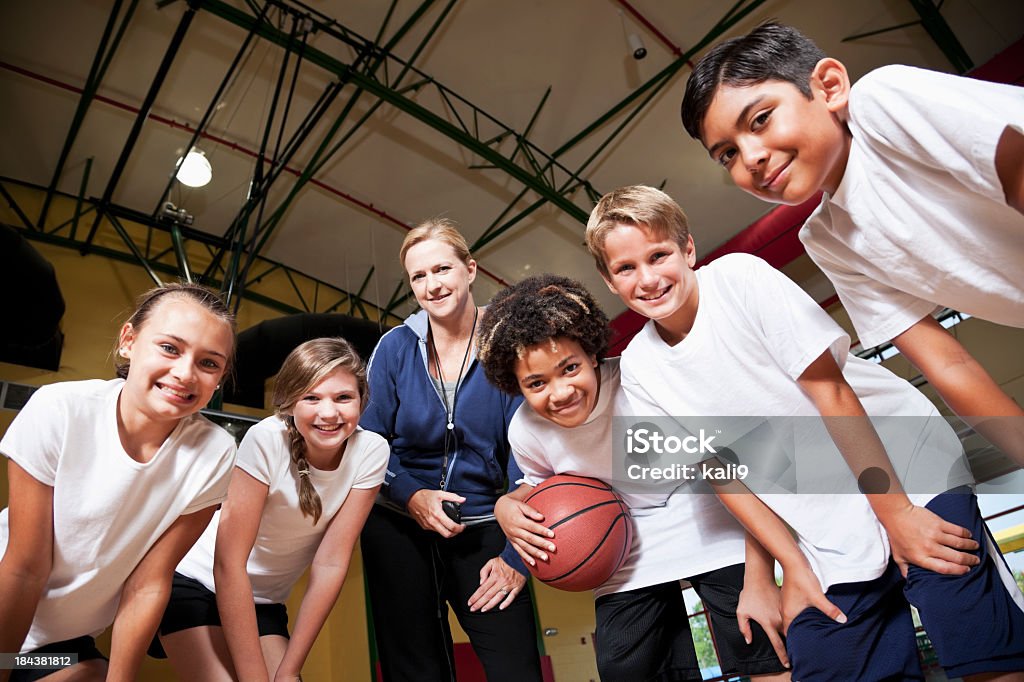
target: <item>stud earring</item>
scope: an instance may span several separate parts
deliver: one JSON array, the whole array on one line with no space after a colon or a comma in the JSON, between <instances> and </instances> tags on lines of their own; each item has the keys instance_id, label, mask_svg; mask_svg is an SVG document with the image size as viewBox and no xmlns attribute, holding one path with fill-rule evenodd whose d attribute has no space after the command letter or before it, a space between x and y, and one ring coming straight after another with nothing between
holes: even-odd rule
<instances>
[{"instance_id":1,"label":"stud earring","mask_svg":"<svg viewBox=\"0 0 1024 682\"><path fill-rule=\"evenodd\" d=\"M126 348L122 347L119 350L119 354L121 358L126 358L128 357Z\"/></svg>"}]
</instances>

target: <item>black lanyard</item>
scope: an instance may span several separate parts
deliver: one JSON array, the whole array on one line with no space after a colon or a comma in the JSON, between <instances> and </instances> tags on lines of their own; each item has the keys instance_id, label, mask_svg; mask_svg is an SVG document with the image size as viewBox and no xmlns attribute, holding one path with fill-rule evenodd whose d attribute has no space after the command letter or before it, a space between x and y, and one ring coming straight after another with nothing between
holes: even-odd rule
<instances>
[{"instance_id":1,"label":"black lanyard","mask_svg":"<svg viewBox=\"0 0 1024 682\"><path fill-rule=\"evenodd\" d=\"M464 373L473 342L479 309L474 306L474 315L473 324L460 369L452 399L449 404L441 362L433 339L433 335L428 326L429 345L434 359L440 385L440 393L446 413L446 427L444 432L443 451L443 462L440 477L440 489L445 490L449 453L458 446L454 429L454 416L460 389L465 378Z\"/></svg>"}]
</instances>

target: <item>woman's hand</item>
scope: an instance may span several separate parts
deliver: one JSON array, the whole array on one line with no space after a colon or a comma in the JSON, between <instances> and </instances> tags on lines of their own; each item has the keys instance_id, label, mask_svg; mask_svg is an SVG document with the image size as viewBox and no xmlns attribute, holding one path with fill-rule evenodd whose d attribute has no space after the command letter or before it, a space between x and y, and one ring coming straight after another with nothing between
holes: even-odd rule
<instances>
[{"instance_id":1,"label":"woman's hand","mask_svg":"<svg viewBox=\"0 0 1024 682\"><path fill-rule=\"evenodd\" d=\"M420 489L409 498L406 506L408 512L412 517L424 530L433 531L446 538L451 538L463 531L466 526L454 522L443 511L441 503L448 500L462 504L466 499L452 492L438 490Z\"/></svg>"},{"instance_id":2,"label":"woman's hand","mask_svg":"<svg viewBox=\"0 0 1024 682\"><path fill-rule=\"evenodd\" d=\"M500 556L489 560L480 570L480 586L467 601L472 612L478 611L485 612L497 606L501 610L510 605L526 583L526 577L511 567Z\"/></svg>"}]
</instances>

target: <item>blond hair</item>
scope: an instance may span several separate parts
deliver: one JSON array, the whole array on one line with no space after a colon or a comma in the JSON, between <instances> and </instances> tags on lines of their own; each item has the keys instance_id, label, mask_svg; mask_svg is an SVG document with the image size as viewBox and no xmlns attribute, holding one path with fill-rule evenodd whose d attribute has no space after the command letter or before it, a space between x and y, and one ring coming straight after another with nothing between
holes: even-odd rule
<instances>
[{"instance_id":1,"label":"blond hair","mask_svg":"<svg viewBox=\"0 0 1024 682\"><path fill-rule=\"evenodd\" d=\"M594 258L598 269L605 278L609 278L604 244L609 233L621 224L647 228L659 239L669 239L677 243L684 252L690 236L687 217L678 204L668 195L660 190L647 186L637 185L619 188L603 195L591 213L587 223L585 237L588 251Z\"/></svg>"},{"instance_id":2,"label":"blond hair","mask_svg":"<svg viewBox=\"0 0 1024 682\"><path fill-rule=\"evenodd\" d=\"M423 242L436 239L448 244L453 250L458 259L468 266L472 258L467 241L458 230L455 222L445 218L432 218L420 223L406 234L400 249L400 261L404 268L407 253L414 246Z\"/></svg>"},{"instance_id":3,"label":"blond hair","mask_svg":"<svg viewBox=\"0 0 1024 682\"><path fill-rule=\"evenodd\" d=\"M364 363L350 343L342 338L319 338L304 342L289 353L277 375L272 401L276 413L287 425L290 455L298 471L298 488L300 507L305 516L311 516L315 525L322 514L322 502L309 478L309 464L306 458L306 442L295 425L294 417L290 413L297 401L338 368L342 369L352 374L356 379L360 400L360 414L368 402L368 385Z\"/></svg>"}]
</instances>

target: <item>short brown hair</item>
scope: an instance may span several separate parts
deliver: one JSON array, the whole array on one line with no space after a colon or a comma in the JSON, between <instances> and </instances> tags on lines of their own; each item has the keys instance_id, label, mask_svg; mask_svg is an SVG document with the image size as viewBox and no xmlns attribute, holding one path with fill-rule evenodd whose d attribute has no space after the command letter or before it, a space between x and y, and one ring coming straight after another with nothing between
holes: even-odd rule
<instances>
[{"instance_id":1,"label":"short brown hair","mask_svg":"<svg viewBox=\"0 0 1024 682\"><path fill-rule=\"evenodd\" d=\"M690 235L687 217L680 207L670 196L658 189L641 185L621 187L606 194L600 199L590 215L586 228L586 243L588 250L595 260L598 269L605 278L609 278L604 245L608 233L620 225L630 225L650 229L658 238L674 240L684 251Z\"/></svg>"}]
</instances>

